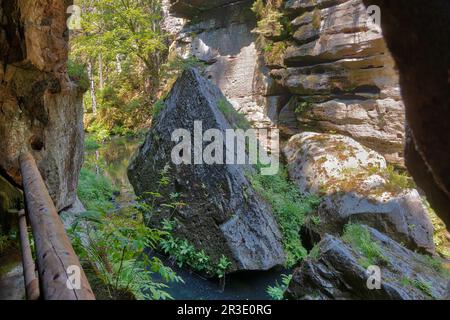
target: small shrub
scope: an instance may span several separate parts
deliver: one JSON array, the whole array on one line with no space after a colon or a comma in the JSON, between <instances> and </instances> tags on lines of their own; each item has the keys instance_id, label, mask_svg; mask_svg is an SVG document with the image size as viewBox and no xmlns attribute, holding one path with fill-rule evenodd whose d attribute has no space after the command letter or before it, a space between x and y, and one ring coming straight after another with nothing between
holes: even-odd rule
<instances>
[{"instance_id":1,"label":"small shrub","mask_svg":"<svg viewBox=\"0 0 450 320\"><path fill-rule=\"evenodd\" d=\"M382 251L378 243L374 242L367 227L359 224L350 223L346 227L342 238L346 242L352 246L356 250L363 255L363 259L358 262L365 268L374 265L386 264L389 261L383 256Z\"/></svg>"},{"instance_id":2,"label":"small shrub","mask_svg":"<svg viewBox=\"0 0 450 320\"><path fill-rule=\"evenodd\" d=\"M183 281L171 269L163 265L162 261L155 257L149 258L145 250L154 249L163 233L146 227L141 219L138 211L130 206L128 214L109 214L105 211L90 211L80 215L69 230L73 245L85 268L87 275L91 279L98 298L109 299L167 300L173 298L165 291L167 287L166 283ZM162 278L161 283L153 280L154 272Z\"/></svg>"},{"instance_id":3,"label":"small shrub","mask_svg":"<svg viewBox=\"0 0 450 320\"><path fill-rule=\"evenodd\" d=\"M382 173L383 177L388 181L385 183L384 188L389 192L395 193L399 193L407 189L412 189L416 187L413 180L408 174L397 171L394 166L390 165Z\"/></svg>"},{"instance_id":4,"label":"small shrub","mask_svg":"<svg viewBox=\"0 0 450 320\"><path fill-rule=\"evenodd\" d=\"M177 220L163 220L162 225L162 229L165 233L159 241L159 248L165 253L175 259L179 267L188 266L194 270L201 272L210 276L214 276L220 279L224 279L227 271L231 265L231 263L223 254L219 261L215 262L202 250L198 251L188 240L176 238L173 233L177 225Z\"/></svg>"},{"instance_id":5,"label":"small shrub","mask_svg":"<svg viewBox=\"0 0 450 320\"><path fill-rule=\"evenodd\" d=\"M281 168L278 174L273 176L265 176L258 174L251 176L250 179L254 188L272 207L276 219L283 235L283 243L287 258L287 267L292 267L308 255L301 242L300 233L301 226L304 224L306 215L316 210L320 202L320 198L316 196L300 196L297 187L293 184L289 182L287 172L285 168Z\"/></svg>"},{"instance_id":6,"label":"small shrub","mask_svg":"<svg viewBox=\"0 0 450 320\"><path fill-rule=\"evenodd\" d=\"M280 300L278 301L284 300L284 296L285 292L289 286L289 285L292 280L292 275L282 275L282 281L280 285L278 282L273 287L271 286L268 287L267 292L269 295L273 300Z\"/></svg>"},{"instance_id":7,"label":"small shrub","mask_svg":"<svg viewBox=\"0 0 450 320\"><path fill-rule=\"evenodd\" d=\"M282 0L268 0L270 1L257 0L253 5L252 10L256 15L258 19L257 26L253 31L267 38L279 38L277 39L285 38L292 32L290 22L288 18L284 14L281 10L282 4Z\"/></svg>"}]
</instances>

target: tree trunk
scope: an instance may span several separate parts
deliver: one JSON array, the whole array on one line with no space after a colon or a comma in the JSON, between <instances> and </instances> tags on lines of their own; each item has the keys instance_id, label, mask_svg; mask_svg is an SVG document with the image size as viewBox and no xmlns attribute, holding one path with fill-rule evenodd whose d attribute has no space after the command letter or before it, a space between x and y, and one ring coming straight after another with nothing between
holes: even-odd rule
<instances>
[{"instance_id":1,"label":"tree trunk","mask_svg":"<svg viewBox=\"0 0 450 320\"><path fill-rule=\"evenodd\" d=\"M103 60L102 53L100 53L99 56L99 88L102 89L104 88L104 84L103 67Z\"/></svg>"},{"instance_id":2,"label":"tree trunk","mask_svg":"<svg viewBox=\"0 0 450 320\"><path fill-rule=\"evenodd\" d=\"M122 68L121 64L120 55L116 55L116 69L117 73L120 73L118 74L122 73Z\"/></svg>"},{"instance_id":3,"label":"tree trunk","mask_svg":"<svg viewBox=\"0 0 450 320\"><path fill-rule=\"evenodd\" d=\"M95 83L93 75L93 66L92 61L90 58L88 61L88 75L90 83L90 91L92 102L92 106L93 114L96 115L97 113L97 104L95 92Z\"/></svg>"}]
</instances>

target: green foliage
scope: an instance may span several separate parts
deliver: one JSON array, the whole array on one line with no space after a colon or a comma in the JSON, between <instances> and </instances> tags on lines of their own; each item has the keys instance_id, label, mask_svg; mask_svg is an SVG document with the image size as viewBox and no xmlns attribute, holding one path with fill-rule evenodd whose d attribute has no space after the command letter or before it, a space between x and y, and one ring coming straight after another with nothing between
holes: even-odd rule
<instances>
[{"instance_id":1,"label":"green foliage","mask_svg":"<svg viewBox=\"0 0 450 320\"><path fill-rule=\"evenodd\" d=\"M161 100L156 101L154 105L153 104L152 113L152 117L153 119L157 118L163 109L164 109L165 105L164 99L159 99Z\"/></svg>"},{"instance_id":2,"label":"green foliage","mask_svg":"<svg viewBox=\"0 0 450 320\"><path fill-rule=\"evenodd\" d=\"M217 106L218 108L230 123L232 125L237 129L247 130L251 128L251 126L249 122L244 115L235 110L231 103L229 102L224 98L217 101Z\"/></svg>"},{"instance_id":3,"label":"green foliage","mask_svg":"<svg viewBox=\"0 0 450 320\"><path fill-rule=\"evenodd\" d=\"M427 296L431 298L434 298L432 291L431 285L427 282L424 281L420 279L410 279L406 277L403 277L400 282L402 286L407 287L414 287L419 290L421 291Z\"/></svg>"},{"instance_id":4,"label":"green foliage","mask_svg":"<svg viewBox=\"0 0 450 320\"><path fill-rule=\"evenodd\" d=\"M279 0L270 0L266 1L262 0L256 0L253 5L252 10L256 15L258 19L257 26L253 31L267 38L272 38L279 39L287 37L291 32L291 27L290 22L286 15L281 11L283 1Z\"/></svg>"},{"instance_id":5,"label":"green foliage","mask_svg":"<svg viewBox=\"0 0 450 320\"><path fill-rule=\"evenodd\" d=\"M429 256L427 255L422 255L425 260L427 265L442 276L446 278L450 278L450 270L446 268L442 259L438 257Z\"/></svg>"},{"instance_id":6,"label":"green foliage","mask_svg":"<svg viewBox=\"0 0 450 320\"><path fill-rule=\"evenodd\" d=\"M88 75L87 73L84 65L76 62L69 58L67 66L69 76L71 80L76 82L82 90L87 90L89 87L89 82Z\"/></svg>"},{"instance_id":7,"label":"green foliage","mask_svg":"<svg viewBox=\"0 0 450 320\"><path fill-rule=\"evenodd\" d=\"M100 148L100 145L95 136L94 136L88 135L90 136L86 136L85 141L85 149L88 150L95 150Z\"/></svg>"},{"instance_id":8,"label":"green foliage","mask_svg":"<svg viewBox=\"0 0 450 320\"><path fill-rule=\"evenodd\" d=\"M284 294L292 280L292 275L282 275L282 281L280 285L278 281L274 287L270 286L268 287L267 292L272 299L275 300L280 300L278 301L284 300Z\"/></svg>"},{"instance_id":9,"label":"green foliage","mask_svg":"<svg viewBox=\"0 0 450 320\"><path fill-rule=\"evenodd\" d=\"M284 55L286 51L287 47L286 43L282 41L278 42L272 43L267 44L264 49L264 53L265 61L267 65L274 65L283 66L284 64Z\"/></svg>"},{"instance_id":10,"label":"green foliage","mask_svg":"<svg viewBox=\"0 0 450 320\"><path fill-rule=\"evenodd\" d=\"M213 276L217 276L219 278L224 278L227 271L231 265L231 264L225 256L222 256L218 262L214 263L208 255L203 250L199 251L185 239L176 238L173 234L177 225L177 220L163 220L162 225L162 230L165 231L159 242L159 246L162 251L176 260L179 267L188 266L194 270Z\"/></svg>"},{"instance_id":11,"label":"green foliage","mask_svg":"<svg viewBox=\"0 0 450 320\"><path fill-rule=\"evenodd\" d=\"M342 239L349 244L363 256L362 260L358 262L365 268L366 268L372 265L384 265L388 263L388 260L383 256L382 251L378 243L374 242L367 227L359 224L350 223L346 226Z\"/></svg>"},{"instance_id":12,"label":"green foliage","mask_svg":"<svg viewBox=\"0 0 450 320\"><path fill-rule=\"evenodd\" d=\"M270 176L266 176L258 174L252 176L251 179L254 189L271 205L280 228L283 235L283 243L287 258L287 266L291 267L307 256L307 251L303 246L300 237L300 227L304 224L306 215L316 210L321 200L316 196L306 196L302 197L299 193L297 187L288 181L288 176L285 168L281 168L277 175Z\"/></svg>"},{"instance_id":13,"label":"green foliage","mask_svg":"<svg viewBox=\"0 0 450 320\"><path fill-rule=\"evenodd\" d=\"M167 34L161 29L162 13L161 0L127 0L123 1L105 0L78 0L76 4L84 9L81 17L82 30L72 34L70 58L78 64L69 64L69 73L73 78L80 79L86 89L90 86L90 80L94 83L94 93L90 92L85 94L85 126L89 132L98 134L99 140L107 138L111 135L128 135L148 125L151 105L156 101L161 84L163 66L167 55ZM97 112L93 109L92 94L94 94L97 102ZM85 74L84 65L92 67L92 74Z\"/></svg>"},{"instance_id":14,"label":"green foliage","mask_svg":"<svg viewBox=\"0 0 450 320\"><path fill-rule=\"evenodd\" d=\"M217 266L217 270L216 273L219 278L220 279L226 278L225 277L227 270L231 267L232 263L230 262L226 256L222 255Z\"/></svg>"},{"instance_id":15,"label":"green foliage","mask_svg":"<svg viewBox=\"0 0 450 320\"><path fill-rule=\"evenodd\" d=\"M97 279L105 288L104 298L115 299L130 295L139 300L163 300L173 298L165 291L167 287L166 283L183 281L171 269L167 267L156 257L149 258L144 249L155 248L163 232L151 229L145 226L138 210L130 207L127 214L110 214L106 211L89 211L79 216L72 226L69 231L75 250L86 267L89 277ZM158 274L164 282L153 282L153 274Z\"/></svg>"},{"instance_id":16,"label":"green foliage","mask_svg":"<svg viewBox=\"0 0 450 320\"><path fill-rule=\"evenodd\" d=\"M434 241L436 248L437 253L441 256L447 259L450 259L450 240L447 236L447 228L444 222L440 219L427 201L424 201L424 205L426 206L429 216L434 228Z\"/></svg>"},{"instance_id":17,"label":"green foliage","mask_svg":"<svg viewBox=\"0 0 450 320\"><path fill-rule=\"evenodd\" d=\"M383 177L387 180L383 188L390 192L395 193L399 193L405 190L415 188L414 180L406 173L399 172L394 166L390 165L382 173Z\"/></svg>"},{"instance_id":18,"label":"green foliage","mask_svg":"<svg viewBox=\"0 0 450 320\"><path fill-rule=\"evenodd\" d=\"M166 291L168 283L183 281L171 269L167 267L156 257L150 258L144 250L149 249L155 249L166 232L148 228L144 222L148 207L139 204L122 208L119 212L115 210L111 201L113 197L114 189L111 182L103 175L98 175L84 167L81 171L78 195L89 211L80 215L72 225L69 231L75 250L81 259L98 298L111 299L172 299ZM162 282L157 282L153 280L155 274L162 278Z\"/></svg>"},{"instance_id":19,"label":"green foliage","mask_svg":"<svg viewBox=\"0 0 450 320\"><path fill-rule=\"evenodd\" d=\"M320 254L320 249L318 245L314 246L312 250L310 252L308 256L310 258L314 260L317 260L319 258Z\"/></svg>"},{"instance_id":20,"label":"green foliage","mask_svg":"<svg viewBox=\"0 0 450 320\"><path fill-rule=\"evenodd\" d=\"M78 195L80 199L85 206L89 210L104 210L112 208L111 200L113 196L114 191L116 191L109 180L103 175L98 175L91 171L85 168L81 168L78 190Z\"/></svg>"}]
</instances>

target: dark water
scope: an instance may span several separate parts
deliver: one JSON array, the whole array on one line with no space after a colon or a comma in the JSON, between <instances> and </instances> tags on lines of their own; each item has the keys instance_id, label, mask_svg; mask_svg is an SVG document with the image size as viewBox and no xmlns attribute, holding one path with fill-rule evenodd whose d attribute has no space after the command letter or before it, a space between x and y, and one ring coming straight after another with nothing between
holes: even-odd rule
<instances>
[{"instance_id":1,"label":"dark water","mask_svg":"<svg viewBox=\"0 0 450 320\"><path fill-rule=\"evenodd\" d=\"M184 281L184 283L170 284L170 288L166 290L175 300L266 300L270 298L266 291L269 286L274 286L277 282L281 282L281 275L289 272L281 270L275 270L264 272L248 272L237 274L227 276L225 290L222 290L222 286L218 280L212 280L206 279L185 268L180 268L167 257L158 255L158 257L174 270ZM142 141L134 138L115 137L103 144L96 150L86 150L85 154L86 160L85 166L92 170L96 171L109 177L114 185L120 192L114 199L116 206L125 206L135 201L135 195L132 187L129 182L127 175L127 168L130 160Z\"/></svg>"}]
</instances>

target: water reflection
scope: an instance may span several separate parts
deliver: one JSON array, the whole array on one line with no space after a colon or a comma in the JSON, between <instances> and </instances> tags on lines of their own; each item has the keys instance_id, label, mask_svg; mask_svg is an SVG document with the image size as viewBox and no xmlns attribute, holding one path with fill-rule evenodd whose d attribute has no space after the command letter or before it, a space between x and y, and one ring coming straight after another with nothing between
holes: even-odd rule
<instances>
[{"instance_id":1,"label":"water reflection","mask_svg":"<svg viewBox=\"0 0 450 320\"><path fill-rule=\"evenodd\" d=\"M122 206L132 203L135 199L135 195L132 187L128 179L127 172L127 168L131 158L139 146L141 141L137 138L121 137L113 137L112 139L100 145L99 149L93 150L85 150L85 162L84 166L88 169L93 171L100 175L108 177L116 189L120 191L116 194L115 201L118 206Z\"/></svg>"}]
</instances>

